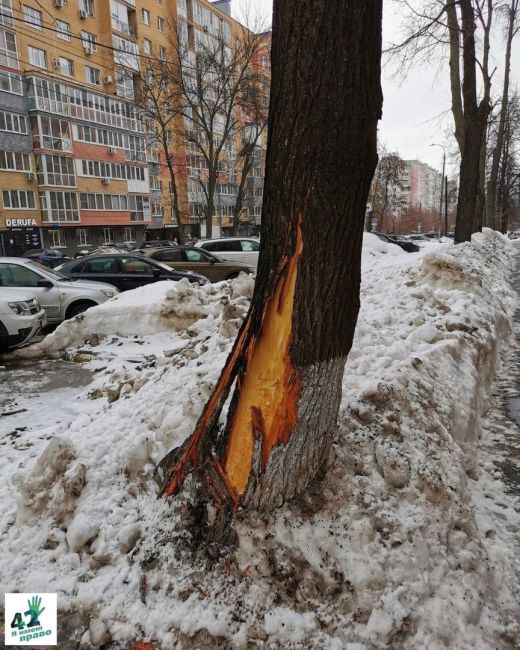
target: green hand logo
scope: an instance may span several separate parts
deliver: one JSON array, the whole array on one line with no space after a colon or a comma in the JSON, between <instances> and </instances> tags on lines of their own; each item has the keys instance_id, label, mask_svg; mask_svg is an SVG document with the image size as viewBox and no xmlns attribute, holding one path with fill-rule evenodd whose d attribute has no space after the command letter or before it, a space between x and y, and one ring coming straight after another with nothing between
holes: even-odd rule
<instances>
[{"instance_id":1,"label":"green hand logo","mask_svg":"<svg viewBox=\"0 0 520 650\"><path fill-rule=\"evenodd\" d=\"M40 626L39 616L45 609L46 607L40 608L42 600L41 597L35 596L30 600L28 600L28 611L24 612L24 616L30 616L31 618L30 622L28 623L28 627Z\"/></svg>"}]
</instances>

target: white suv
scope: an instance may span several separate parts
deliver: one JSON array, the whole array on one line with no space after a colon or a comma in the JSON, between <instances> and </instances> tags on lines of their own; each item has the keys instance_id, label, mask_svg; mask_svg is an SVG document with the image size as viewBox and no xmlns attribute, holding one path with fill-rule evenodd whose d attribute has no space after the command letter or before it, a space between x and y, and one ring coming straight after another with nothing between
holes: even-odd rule
<instances>
[{"instance_id":1,"label":"white suv","mask_svg":"<svg viewBox=\"0 0 520 650\"><path fill-rule=\"evenodd\" d=\"M62 275L29 259L23 258L0 257L0 287L24 289L34 295L45 310L49 323L59 323L80 313L92 306L102 303L118 294L119 290L109 284L85 280L73 280Z\"/></svg>"},{"instance_id":2,"label":"white suv","mask_svg":"<svg viewBox=\"0 0 520 650\"><path fill-rule=\"evenodd\" d=\"M214 253L222 259L242 262L252 267L256 268L258 263L259 247L259 241L253 238L235 238L231 237L229 238L202 240L198 241L195 246Z\"/></svg>"},{"instance_id":3,"label":"white suv","mask_svg":"<svg viewBox=\"0 0 520 650\"><path fill-rule=\"evenodd\" d=\"M34 296L23 290L0 288L0 352L26 343L46 325L47 320L45 312Z\"/></svg>"}]
</instances>

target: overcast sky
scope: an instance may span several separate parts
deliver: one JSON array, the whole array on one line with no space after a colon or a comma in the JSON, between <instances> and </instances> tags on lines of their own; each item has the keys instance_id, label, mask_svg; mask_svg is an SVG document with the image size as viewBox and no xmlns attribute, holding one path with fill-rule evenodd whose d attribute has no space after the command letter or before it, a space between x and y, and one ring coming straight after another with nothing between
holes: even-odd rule
<instances>
[{"instance_id":1,"label":"overcast sky","mask_svg":"<svg viewBox=\"0 0 520 650\"><path fill-rule=\"evenodd\" d=\"M380 124L380 138L386 145L388 149L398 151L403 158L421 160L441 170L443 152L441 148L429 146L433 143L443 144L447 149L453 148L455 144L451 134L453 129L450 109L451 103L447 68L432 61L431 65L413 69L404 81L397 80L391 76L389 66L384 66L382 79L384 95L383 118ZM400 20L391 2L384 2L385 12L383 27L383 36L385 43L399 40ZM253 2L255 12L264 16L270 25L272 12L272 0L232 0L234 15L239 18L240 8L248 5L243 3ZM520 83L520 66L514 64L520 60L520 46L518 41L512 59L512 74L514 83ZM493 78L493 86L495 93L500 87L501 79L498 71ZM496 49L496 53L499 58L493 65L503 69L502 52ZM448 160L448 174L452 174L457 171Z\"/></svg>"}]
</instances>

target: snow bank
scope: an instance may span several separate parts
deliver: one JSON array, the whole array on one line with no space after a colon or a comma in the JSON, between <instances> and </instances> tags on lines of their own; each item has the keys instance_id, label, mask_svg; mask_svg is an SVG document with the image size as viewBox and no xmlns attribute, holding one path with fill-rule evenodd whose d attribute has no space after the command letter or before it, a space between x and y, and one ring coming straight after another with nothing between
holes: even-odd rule
<instances>
[{"instance_id":1,"label":"snow bank","mask_svg":"<svg viewBox=\"0 0 520 650\"><path fill-rule=\"evenodd\" d=\"M252 276L241 274L230 283L208 284L201 288L187 280L176 282L162 281L122 293L102 304L91 308L72 319L65 321L51 334L38 344L18 350L10 358L28 359L49 356L88 341L98 341L107 336L144 336L168 331L175 332L184 330L200 319L218 316L227 303L227 296L236 297L243 296L251 298L254 283Z\"/></svg>"},{"instance_id":2,"label":"snow bank","mask_svg":"<svg viewBox=\"0 0 520 650\"><path fill-rule=\"evenodd\" d=\"M87 391L100 407L56 431L50 444L33 435L38 460L28 464L20 454L15 479L1 493L0 573L3 591L57 591L61 617L60 637L92 647L98 637L128 648L134 640L149 639L159 648L235 647L310 648L506 648L505 634L519 607L504 598L497 576L507 575L508 567L498 568L488 560L471 505L471 483L477 472L475 453L499 346L508 336L513 296L509 283L512 249L506 237L487 231L468 244L412 255L390 255L371 241L365 248L361 311L345 375L339 431L325 478L303 499L272 514L236 522L240 545L232 555L197 553L180 523L183 500L157 501L152 464L189 435L225 361L248 301L224 283L213 295L207 287L197 288L186 298L165 296L145 309L137 308L127 320L161 320L159 304L187 301L189 313L206 312L166 339L164 334L155 334L155 353L140 356L140 365L125 362L132 343L107 338L95 346L97 377ZM75 324L81 332L70 336L77 343L93 329ZM111 312L117 300L97 310Z\"/></svg>"}]
</instances>

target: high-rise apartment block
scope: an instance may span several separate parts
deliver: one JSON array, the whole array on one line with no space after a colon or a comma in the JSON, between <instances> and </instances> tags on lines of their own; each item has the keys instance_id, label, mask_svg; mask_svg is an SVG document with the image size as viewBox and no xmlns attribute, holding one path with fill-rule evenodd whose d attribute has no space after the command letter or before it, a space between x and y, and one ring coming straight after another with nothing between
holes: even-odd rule
<instances>
[{"instance_id":1,"label":"high-rise apartment block","mask_svg":"<svg viewBox=\"0 0 520 650\"><path fill-rule=\"evenodd\" d=\"M232 40L238 24L229 15L229 2L201 0L0 0L0 255L20 254L30 248L57 247L70 254L84 247L126 241L139 243L145 239L178 237L178 216L171 208L169 174L163 153L154 139L155 128L136 104L137 81L150 59L172 56L166 25L175 23L193 31L211 35L211 25L219 25L219 33ZM188 234L200 235L200 216L190 192L190 168L186 163L179 168L181 217ZM233 182L226 182L223 199L216 196L216 211L222 203L228 209L214 214L214 223L222 230L231 226L230 207L235 190ZM261 193L252 180L245 205L248 224L259 218ZM187 143L176 137L175 158L186 162ZM258 162L253 173L261 177L264 170ZM258 161L262 160L262 147L258 147Z\"/></svg>"}]
</instances>

